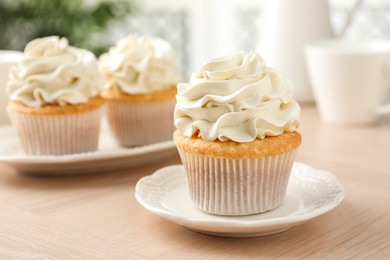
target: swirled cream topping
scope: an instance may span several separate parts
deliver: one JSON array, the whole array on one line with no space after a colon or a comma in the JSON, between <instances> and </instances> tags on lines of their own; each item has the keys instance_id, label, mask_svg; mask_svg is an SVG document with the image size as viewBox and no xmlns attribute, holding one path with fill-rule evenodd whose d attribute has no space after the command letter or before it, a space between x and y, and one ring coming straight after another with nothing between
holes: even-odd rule
<instances>
[{"instance_id":1,"label":"swirled cream topping","mask_svg":"<svg viewBox=\"0 0 390 260\"><path fill-rule=\"evenodd\" d=\"M86 103L91 98L99 95L103 87L102 78L97 69L97 60L93 53L86 50L69 46L67 39L55 36L39 38L28 43L24 51L24 60L14 65L10 71L10 78L6 88L11 100L21 102L30 107L39 107L45 105L63 105Z\"/></svg>"},{"instance_id":2,"label":"swirled cream topping","mask_svg":"<svg viewBox=\"0 0 390 260\"><path fill-rule=\"evenodd\" d=\"M99 69L106 78L106 88L110 88L125 94L141 94L154 92L176 86L178 79L176 71L176 60L173 48L169 43L161 39L154 37L138 37L130 34L129 36L117 42L115 47L110 48L109 52L102 55L99 61Z\"/></svg>"},{"instance_id":3,"label":"swirled cream topping","mask_svg":"<svg viewBox=\"0 0 390 260\"><path fill-rule=\"evenodd\" d=\"M237 142L250 142L258 138L262 139L266 136L275 136L287 132L294 132L298 126L300 108L297 102L292 98L293 92L293 84L277 71L266 67L260 56L254 52L245 53L240 52L231 56L211 60L202 66L199 71L192 75L189 83L178 83L177 103L174 116L176 128L185 136L190 137L195 134L204 139L210 141L218 140L222 141L231 140Z\"/></svg>"}]
</instances>

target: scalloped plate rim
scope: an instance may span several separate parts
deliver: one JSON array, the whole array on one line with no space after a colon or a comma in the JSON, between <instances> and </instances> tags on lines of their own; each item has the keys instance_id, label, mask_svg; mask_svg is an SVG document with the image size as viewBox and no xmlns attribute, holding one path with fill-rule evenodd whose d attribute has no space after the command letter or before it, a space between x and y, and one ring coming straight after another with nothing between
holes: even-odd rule
<instances>
[{"instance_id":1,"label":"scalloped plate rim","mask_svg":"<svg viewBox=\"0 0 390 260\"><path fill-rule=\"evenodd\" d=\"M250 221L240 221L235 217L228 217L232 220L223 217L219 220L214 220L194 219L190 217L184 219L183 217L163 208L157 208L148 204L139 193L139 190L142 189L142 183L146 180L150 180L162 172L174 167L181 167L183 172L184 170L183 165L173 165L162 168L156 171L151 175L146 176L140 179L137 183L135 191L135 195L136 199L143 207L149 211L174 222L199 232L205 231L206 233L208 227L213 226L223 227L229 225L231 230L232 227L247 229L247 234L262 232L259 229L275 226L280 226L275 229L275 233L291 228L309 220L317 217L337 207L343 200L345 196L345 189L334 175L326 170L316 169L306 164L298 162L293 163L307 171L312 170L319 171L331 178L338 189L337 195L325 205L312 211L292 216L277 217L275 218ZM221 232L210 232L213 233L223 235ZM243 233L241 232L234 232L230 231L226 233Z\"/></svg>"}]
</instances>

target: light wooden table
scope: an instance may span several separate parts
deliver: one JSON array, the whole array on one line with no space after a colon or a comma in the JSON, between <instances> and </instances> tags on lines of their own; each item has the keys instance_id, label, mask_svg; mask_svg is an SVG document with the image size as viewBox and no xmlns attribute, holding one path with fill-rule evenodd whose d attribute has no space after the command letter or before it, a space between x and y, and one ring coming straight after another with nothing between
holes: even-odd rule
<instances>
[{"instance_id":1,"label":"light wooden table","mask_svg":"<svg viewBox=\"0 0 390 260\"><path fill-rule=\"evenodd\" d=\"M320 121L316 109L312 107L303 108L300 132L304 140L297 159L314 167L326 169L334 173L346 188L347 194L343 203L331 212L282 233L265 237L237 239L208 236L194 232L165 220L148 212L137 203L134 197L134 188L137 181L143 176L151 174L158 168L180 162L177 156L166 161L142 167L113 172L80 176L47 178L22 176L5 166L0 164L0 259L132 259L250 259L254 258L363 259L390 259L390 124L389 119L377 126L357 127L343 127L326 125Z\"/></svg>"}]
</instances>

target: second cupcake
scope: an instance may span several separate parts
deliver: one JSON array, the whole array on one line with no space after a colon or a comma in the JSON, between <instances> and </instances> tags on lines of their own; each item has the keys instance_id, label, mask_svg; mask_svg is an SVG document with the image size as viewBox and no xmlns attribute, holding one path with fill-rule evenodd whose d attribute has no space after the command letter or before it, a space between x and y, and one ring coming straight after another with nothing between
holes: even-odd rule
<instances>
[{"instance_id":1,"label":"second cupcake","mask_svg":"<svg viewBox=\"0 0 390 260\"><path fill-rule=\"evenodd\" d=\"M102 96L107 102L106 116L112 133L120 145L126 147L155 143L171 139L174 128L173 123L173 112L175 104L176 86L178 80L176 69L174 51L170 44L161 39L152 37L139 37L131 35L120 41L106 53L101 56L99 63L99 69L105 77L106 83Z\"/></svg>"}]
</instances>

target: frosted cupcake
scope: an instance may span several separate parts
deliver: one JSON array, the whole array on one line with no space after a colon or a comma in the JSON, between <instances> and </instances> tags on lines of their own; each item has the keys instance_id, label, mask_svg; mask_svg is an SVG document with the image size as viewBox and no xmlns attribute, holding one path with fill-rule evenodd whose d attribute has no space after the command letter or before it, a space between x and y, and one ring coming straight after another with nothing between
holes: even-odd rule
<instances>
[{"instance_id":1,"label":"frosted cupcake","mask_svg":"<svg viewBox=\"0 0 390 260\"><path fill-rule=\"evenodd\" d=\"M106 83L102 96L107 102L106 114L112 133L120 145L125 147L149 144L171 139L174 130L173 121L173 114L175 103L176 87L178 79L176 71L174 51L170 44L161 39L150 37L138 37L131 35L120 41L105 54L100 57L99 68L105 77Z\"/></svg>"},{"instance_id":2,"label":"frosted cupcake","mask_svg":"<svg viewBox=\"0 0 390 260\"><path fill-rule=\"evenodd\" d=\"M98 144L98 139L104 100L99 95L103 86L97 68L97 60L93 53L85 50L69 46L67 39L53 36L49 37L36 39L27 44L24 51L24 60L14 65L10 71L10 79L6 88L11 100L8 106L8 112L12 121L16 128L22 149L26 154L35 155L60 155L96 151Z\"/></svg>"},{"instance_id":3,"label":"frosted cupcake","mask_svg":"<svg viewBox=\"0 0 390 260\"><path fill-rule=\"evenodd\" d=\"M174 116L176 129L174 139L187 174L191 200L197 207L206 212L221 215L246 215L259 213L271 210L279 206L283 202L290 173L297 150L301 142L301 137L297 130L300 111L299 105L293 99L293 86L283 75L273 69L267 68L259 55L253 52L240 52L231 56L210 60L192 75L189 83L178 83L177 103Z\"/></svg>"}]
</instances>

